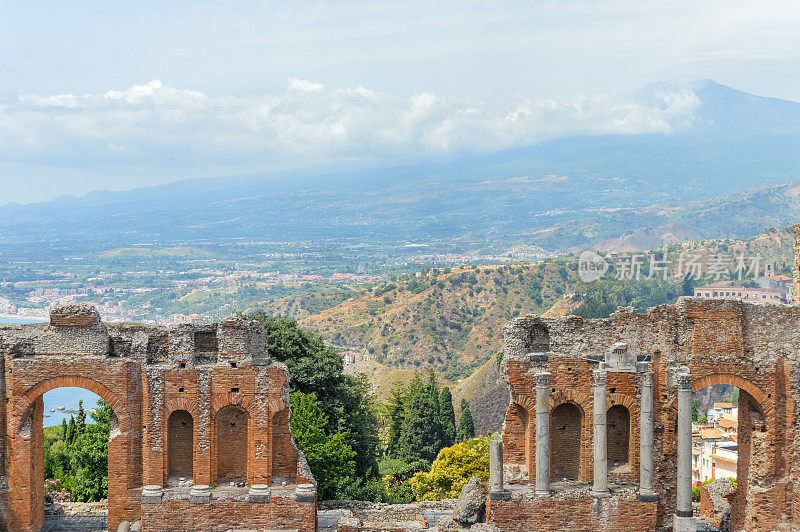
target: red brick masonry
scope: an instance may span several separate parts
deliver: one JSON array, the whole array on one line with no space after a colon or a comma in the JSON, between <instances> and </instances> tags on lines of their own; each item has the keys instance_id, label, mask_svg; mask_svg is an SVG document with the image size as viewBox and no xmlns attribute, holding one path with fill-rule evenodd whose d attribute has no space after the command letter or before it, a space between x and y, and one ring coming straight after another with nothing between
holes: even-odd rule
<instances>
[{"instance_id":1,"label":"red brick masonry","mask_svg":"<svg viewBox=\"0 0 800 532\"><path fill-rule=\"evenodd\" d=\"M295 446L289 428L288 374L284 365L271 360L267 352L265 332L260 325L233 317L218 324L159 327L142 324L104 324L95 309L83 304L53 309L50 324L0 325L0 393L4 399L0 412L0 481L0 528L18 531L38 531L44 526L42 394L57 387L78 386L96 393L111 405L114 415L109 443L109 529L116 532L119 522L142 520L144 530L219 530L255 526L313 531L316 521L315 504L293 499L294 486L314 482L304 458ZM182 475L196 485L235 482L276 486L284 495L265 502L251 503L246 499L213 498L210 504L189 504L188 497L165 499L161 505L142 504L142 486L174 486Z\"/></svg>"}]
</instances>

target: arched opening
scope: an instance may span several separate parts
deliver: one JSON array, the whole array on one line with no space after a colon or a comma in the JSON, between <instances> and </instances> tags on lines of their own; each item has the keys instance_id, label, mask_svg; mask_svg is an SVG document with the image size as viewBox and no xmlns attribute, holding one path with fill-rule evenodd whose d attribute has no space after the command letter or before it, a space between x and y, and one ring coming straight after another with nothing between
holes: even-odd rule
<instances>
[{"instance_id":1,"label":"arched opening","mask_svg":"<svg viewBox=\"0 0 800 532\"><path fill-rule=\"evenodd\" d=\"M511 402L507 411L504 426L504 454L506 463L525 464L525 475L532 473L533 447L533 431L527 409L522 405L516 402ZM507 480L512 483L521 481L523 477L514 468L511 472L507 472Z\"/></svg>"},{"instance_id":2,"label":"arched opening","mask_svg":"<svg viewBox=\"0 0 800 532\"><path fill-rule=\"evenodd\" d=\"M182 479L186 481L191 481L193 477L194 428L193 419L190 413L185 410L176 410L170 414L167 424L168 485L180 484Z\"/></svg>"},{"instance_id":3,"label":"arched opening","mask_svg":"<svg viewBox=\"0 0 800 532\"><path fill-rule=\"evenodd\" d=\"M551 480L579 480L580 470L581 431L583 415L582 411L578 405L569 402L558 405L551 411L550 422L550 458Z\"/></svg>"},{"instance_id":4,"label":"arched opening","mask_svg":"<svg viewBox=\"0 0 800 532\"><path fill-rule=\"evenodd\" d=\"M50 389L34 400L23 418L23 427L31 427L23 432L31 438L31 468L34 493L43 493L42 509L45 525L49 528L69 527L79 523L86 523L103 528L109 526L107 517L109 492L114 485L109 483L109 443L119 432L117 419L110 405L94 393L84 388L72 387ZM76 506L74 502L91 503L90 506ZM87 515L74 514L82 508Z\"/></svg>"},{"instance_id":5,"label":"arched opening","mask_svg":"<svg viewBox=\"0 0 800 532\"><path fill-rule=\"evenodd\" d=\"M732 377L728 379L700 380L695 382L692 406L693 430L692 470L693 498L697 500L702 491L701 485L716 482L715 491L727 491L728 496L721 500L721 506L699 514L719 530L751 530L753 524L746 522L746 507L756 501L751 500L750 486L771 474L769 461L763 458L769 456L770 442L763 407L755 397L766 398L759 389L751 384ZM731 384L704 384L721 380Z\"/></svg>"},{"instance_id":6,"label":"arched opening","mask_svg":"<svg viewBox=\"0 0 800 532\"><path fill-rule=\"evenodd\" d=\"M216 445L217 459L217 484L233 482L238 483L247 483L248 414L245 410L235 405L228 405L219 410L216 423L217 439Z\"/></svg>"},{"instance_id":7,"label":"arched opening","mask_svg":"<svg viewBox=\"0 0 800 532\"><path fill-rule=\"evenodd\" d=\"M615 471L620 472L628 467L630 448L630 414L627 408L622 405L615 405L607 410L607 450L608 468L609 472Z\"/></svg>"}]
</instances>

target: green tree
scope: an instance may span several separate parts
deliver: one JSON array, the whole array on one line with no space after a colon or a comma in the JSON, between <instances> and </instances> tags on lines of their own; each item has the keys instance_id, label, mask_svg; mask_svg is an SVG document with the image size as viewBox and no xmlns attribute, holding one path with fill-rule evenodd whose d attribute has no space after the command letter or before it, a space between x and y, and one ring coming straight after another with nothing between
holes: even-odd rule
<instances>
[{"instance_id":1,"label":"green tree","mask_svg":"<svg viewBox=\"0 0 800 532\"><path fill-rule=\"evenodd\" d=\"M84 433L86 429L86 414L83 408L83 401L79 399L79 405L78 412L76 418L76 424L77 434L80 435Z\"/></svg>"},{"instance_id":2,"label":"green tree","mask_svg":"<svg viewBox=\"0 0 800 532\"><path fill-rule=\"evenodd\" d=\"M328 419L319 406L314 395L295 391L290 397L292 410L291 423L291 431L299 448L303 451L313 474L318 483L319 498L324 500L336 498L339 491L350 482L355 473L355 453L346 442L347 432L326 433Z\"/></svg>"},{"instance_id":3,"label":"green tree","mask_svg":"<svg viewBox=\"0 0 800 532\"><path fill-rule=\"evenodd\" d=\"M699 418L697 401L693 399L692 402L692 421L694 422L698 422Z\"/></svg>"},{"instance_id":4,"label":"green tree","mask_svg":"<svg viewBox=\"0 0 800 532\"><path fill-rule=\"evenodd\" d=\"M440 441L438 426L438 396L435 403L432 399L429 386L421 386L412 392L402 425L399 447L399 455L407 462L413 462L419 460L432 461L438 452Z\"/></svg>"},{"instance_id":5,"label":"green tree","mask_svg":"<svg viewBox=\"0 0 800 532\"><path fill-rule=\"evenodd\" d=\"M461 442L468 440L475 437L473 420L468 402L463 397L460 404L461 408L461 415L459 421L457 436L458 441Z\"/></svg>"},{"instance_id":6,"label":"green tree","mask_svg":"<svg viewBox=\"0 0 800 532\"><path fill-rule=\"evenodd\" d=\"M389 431L387 449L387 454L391 456L396 456L399 451L399 446L403 421L405 417L405 411L407 399L406 392L400 383L396 381L391 392L388 406L389 418Z\"/></svg>"},{"instance_id":7,"label":"green tree","mask_svg":"<svg viewBox=\"0 0 800 532\"><path fill-rule=\"evenodd\" d=\"M378 471L377 456L379 441L377 435L377 420L372 407L373 400L369 392L369 386L365 379L344 375L342 358L334 349L327 347L319 334L298 327L296 321L286 317L271 317L261 311L247 318L258 320L266 328L268 349L271 356L287 365L291 376L290 385L291 391L314 395L329 424L328 431L346 433L346 443L355 451L356 476L363 478L375 477Z\"/></svg>"},{"instance_id":8,"label":"green tree","mask_svg":"<svg viewBox=\"0 0 800 532\"><path fill-rule=\"evenodd\" d=\"M91 414L92 419L94 420L98 427L107 432L110 432L110 425L113 414L113 412L109 404L101 399L97 401L97 408Z\"/></svg>"},{"instance_id":9,"label":"green tree","mask_svg":"<svg viewBox=\"0 0 800 532\"><path fill-rule=\"evenodd\" d=\"M432 407L435 414L435 422L431 429L432 433L434 433L436 438L436 453L445 446L443 443L444 439L443 434L443 428L440 422L440 407L439 403L440 399L440 393L436 379L436 374L432 368L428 370L428 383L426 388L428 395L428 400Z\"/></svg>"},{"instance_id":10,"label":"green tree","mask_svg":"<svg viewBox=\"0 0 800 532\"><path fill-rule=\"evenodd\" d=\"M67 437L66 442L70 445L74 442L76 435L76 431L77 431L74 417L71 414L67 432Z\"/></svg>"},{"instance_id":11,"label":"green tree","mask_svg":"<svg viewBox=\"0 0 800 532\"><path fill-rule=\"evenodd\" d=\"M444 447L448 447L454 444L456 440L456 434L455 415L452 400L452 395L448 386L443 387L439 396L439 421L442 433L442 442Z\"/></svg>"},{"instance_id":12,"label":"green tree","mask_svg":"<svg viewBox=\"0 0 800 532\"><path fill-rule=\"evenodd\" d=\"M86 502L100 500L107 497L108 489L108 432L94 428L77 436L72 448L72 462L75 472L74 479L75 483L74 494L76 500Z\"/></svg>"},{"instance_id":13,"label":"green tree","mask_svg":"<svg viewBox=\"0 0 800 532\"><path fill-rule=\"evenodd\" d=\"M97 403L97 407L91 415L95 423L85 424L85 411L79 403L79 418L83 423L83 432L78 431L79 424L72 415L69 424L62 420L60 437L54 441L46 439L44 449L44 472L46 478L60 478L59 487L71 493L76 501L97 501L107 497L108 483L108 443L111 420L113 416L110 406L101 399Z\"/></svg>"}]
</instances>

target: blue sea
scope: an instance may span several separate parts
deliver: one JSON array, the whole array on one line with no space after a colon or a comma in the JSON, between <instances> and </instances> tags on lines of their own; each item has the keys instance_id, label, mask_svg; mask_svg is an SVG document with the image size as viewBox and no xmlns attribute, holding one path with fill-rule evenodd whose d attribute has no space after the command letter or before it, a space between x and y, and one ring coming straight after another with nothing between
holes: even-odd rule
<instances>
[{"instance_id":1,"label":"blue sea","mask_svg":"<svg viewBox=\"0 0 800 532\"><path fill-rule=\"evenodd\" d=\"M44 320L39 320L28 318L12 318L0 316L0 323L13 323L17 324L34 323L40 323Z\"/></svg>"},{"instance_id":2,"label":"blue sea","mask_svg":"<svg viewBox=\"0 0 800 532\"><path fill-rule=\"evenodd\" d=\"M93 393L82 388L72 387L67 387L63 388L59 388L46 392L43 397L44 405L44 411L43 426L49 426L60 425L63 419L69 420L70 416L75 414L57 410L59 407L64 406L66 410L77 410L79 400L83 400L83 405L84 409L87 413L87 423L94 422L88 414L88 411L95 408L100 397ZM56 411L51 413L51 409Z\"/></svg>"},{"instance_id":3,"label":"blue sea","mask_svg":"<svg viewBox=\"0 0 800 532\"><path fill-rule=\"evenodd\" d=\"M44 411L43 426L51 426L60 425L63 419L69 420L70 416L75 414L65 411L70 410L77 411L79 402L82 399L84 408L87 412L87 422L93 422L88 415L88 411L96 407L97 401L100 397L93 393L82 388L72 387L66 387L64 388L59 388L46 392L43 397L44 405ZM0 317L0 323L30 323L34 321L28 319L23 319ZM64 412L58 409L63 406Z\"/></svg>"}]
</instances>

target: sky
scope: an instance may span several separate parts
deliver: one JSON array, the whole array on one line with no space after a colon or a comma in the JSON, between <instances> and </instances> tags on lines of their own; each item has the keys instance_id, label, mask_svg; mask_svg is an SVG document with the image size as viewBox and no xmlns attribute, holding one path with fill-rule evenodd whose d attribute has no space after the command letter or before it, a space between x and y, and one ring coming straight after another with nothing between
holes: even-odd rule
<instances>
[{"instance_id":1,"label":"sky","mask_svg":"<svg viewBox=\"0 0 800 532\"><path fill-rule=\"evenodd\" d=\"M690 125L698 100L684 82L707 78L755 94L800 101L800 38L800 4L793 1L598 1L508 2L503 1L299 2L180 1L166 2L1 2L0 16L0 203L44 201L65 193L79 195L95 189L123 189L181 179L307 167L324 170L389 165L488 152L575 134L675 132ZM657 94L657 105L636 98L637 90L663 80L677 88Z\"/></svg>"}]
</instances>

